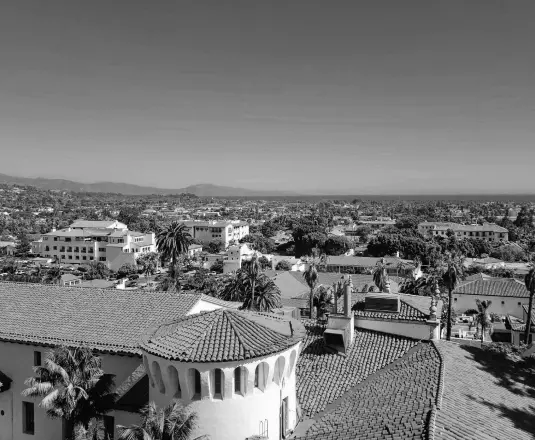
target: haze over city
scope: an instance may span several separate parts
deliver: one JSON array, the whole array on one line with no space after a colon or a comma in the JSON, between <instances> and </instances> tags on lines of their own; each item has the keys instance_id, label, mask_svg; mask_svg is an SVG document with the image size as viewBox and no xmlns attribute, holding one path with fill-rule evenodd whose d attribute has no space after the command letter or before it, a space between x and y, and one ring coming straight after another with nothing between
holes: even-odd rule
<instances>
[{"instance_id":1,"label":"haze over city","mask_svg":"<svg viewBox=\"0 0 535 440\"><path fill-rule=\"evenodd\" d=\"M174 189L202 182L261 190L286 190L309 194L490 193L527 193L532 189L532 166L534 159L535 60L533 55L535 4L530 1L501 2L495 1L352 1L188 2L76 1L4 2L0 7L0 84L0 142L2 153L0 172L18 176L63 178L83 182L110 181Z\"/></svg>"}]
</instances>

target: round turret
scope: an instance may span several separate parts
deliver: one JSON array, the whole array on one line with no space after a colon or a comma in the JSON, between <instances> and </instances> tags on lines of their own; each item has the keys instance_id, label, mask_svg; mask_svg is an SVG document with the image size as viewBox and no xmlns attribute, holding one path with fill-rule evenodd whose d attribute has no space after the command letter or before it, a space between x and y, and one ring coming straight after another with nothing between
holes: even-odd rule
<instances>
[{"instance_id":1,"label":"round turret","mask_svg":"<svg viewBox=\"0 0 535 440\"><path fill-rule=\"evenodd\" d=\"M143 360L150 382L150 399L161 406L169 404L172 399L180 399L184 405L189 405L197 412L199 427L196 435L207 434L214 440L245 438L263 433L259 426L268 427L269 432L279 432L282 420L284 433L294 428L296 423L295 369L301 341L305 335L305 329L299 321L288 319L278 315L222 309L197 314L153 328L145 334L140 345L143 352ZM282 409L284 416L280 417Z\"/></svg>"}]
</instances>

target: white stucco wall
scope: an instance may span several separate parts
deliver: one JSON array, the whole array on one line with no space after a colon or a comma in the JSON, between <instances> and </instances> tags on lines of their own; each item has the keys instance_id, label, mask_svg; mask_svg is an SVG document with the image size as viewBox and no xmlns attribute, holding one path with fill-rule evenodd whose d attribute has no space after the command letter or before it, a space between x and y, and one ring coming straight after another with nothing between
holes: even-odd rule
<instances>
[{"instance_id":1,"label":"white stucco wall","mask_svg":"<svg viewBox=\"0 0 535 440\"><path fill-rule=\"evenodd\" d=\"M169 368L176 368L181 391L180 396L182 403L197 412L199 427L192 437L208 434L212 440L232 440L241 439L260 434L260 422L269 426L269 440L279 439L280 424L279 419L282 399L288 398L288 428L294 429L297 421L296 404L296 385L295 368L299 353L300 343L291 348L272 356L257 358L249 362L195 363L181 363L169 361L146 353L146 363L151 371L150 399L162 406L167 405L177 394L177 389L169 372ZM234 393L234 369L241 366L247 370L246 388L244 395ZM255 369L262 362L267 363L269 370L264 391L254 387ZM217 367L223 371L224 382L222 398L214 397L213 382L210 375ZM189 369L197 369L201 376L201 395L199 400L192 400L193 384L188 372ZM279 358L284 358L284 367L280 383L274 381L276 363ZM157 371L154 362L158 363L164 388L163 394L158 384Z\"/></svg>"},{"instance_id":2,"label":"white stucco wall","mask_svg":"<svg viewBox=\"0 0 535 440\"><path fill-rule=\"evenodd\" d=\"M4 409L5 415L0 417L0 440L58 440L62 438L62 420L54 420L47 417L44 411L39 406L40 399L32 399L24 397L20 394L26 387L24 381L33 375L34 351L40 351L42 360L44 361L46 353L52 349L45 347L14 343L0 342L0 370L13 380L9 390L0 394L0 411ZM104 371L116 375L116 386L120 385L141 363L141 357L136 357L102 354L101 358ZM31 435L22 433L22 401L33 401L35 413L35 434ZM128 425L132 423L140 423L137 415L121 411L108 414L114 417L115 424Z\"/></svg>"},{"instance_id":3,"label":"white stucco wall","mask_svg":"<svg viewBox=\"0 0 535 440\"><path fill-rule=\"evenodd\" d=\"M476 299L489 301L493 301L489 309L490 313L495 313L499 315L504 315L509 314L522 319L523 313L522 305L527 305L529 302L529 298L524 298L500 296L493 296L473 295L459 294L453 293L453 307L457 313L463 313L470 309L476 309L477 311Z\"/></svg>"},{"instance_id":4,"label":"white stucco wall","mask_svg":"<svg viewBox=\"0 0 535 440\"><path fill-rule=\"evenodd\" d=\"M199 313L203 311L209 311L216 310L222 308L221 306L206 301L200 300L188 311L187 315L191 315Z\"/></svg>"},{"instance_id":5,"label":"white stucco wall","mask_svg":"<svg viewBox=\"0 0 535 440\"><path fill-rule=\"evenodd\" d=\"M398 335L420 340L440 339L439 321L436 326L431 326L426 322L421 323L415 322L407 322L391 320L384 320L365 318L355 316L355 327L386 333Z\"/></svg>"}]
</instances>

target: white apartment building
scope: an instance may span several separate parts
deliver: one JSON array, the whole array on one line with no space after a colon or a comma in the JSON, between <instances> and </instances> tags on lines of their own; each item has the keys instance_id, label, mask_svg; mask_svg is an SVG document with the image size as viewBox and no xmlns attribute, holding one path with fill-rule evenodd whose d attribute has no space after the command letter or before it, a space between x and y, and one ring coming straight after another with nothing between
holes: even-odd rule
<instances>
[{"instance_id":1,"label":"white apartment building","mask_svg":"<svg viewBox=\"0 0 535 440\"><path fill-rule=\"evenodd\" d=\"M418 225L418 230L422 235L430 237L435 236L441 236L446 237L448 229L450 229L454 231L457 238L461 239L468 238L482 239L491 242L501 242L508 241L508 230L493 223L485 223L481 225L474 224L468 225L446 222L423 222Z\"/></svg>"},{"instance_id":2,"label":"white apartment building","mask_svg":"<svg viewBox=\"0 0 535 440\"><path fill-rule=\"evenodd\" d=\"M53 230L32 243L32 250L35 255L47 258L52 258L65 264L82 264L97 261L105 263L109 269L116 271L125 263L135 263L136 259L142 254L156 251L155 234L151 232L146 234L128 230L126 225L116 221L76 221L70 227L59 230Z\"/></svg>"},{"instance_id":3,"label":"white apartment building","mask_svg":"<svg viewBox=\"0 0 535 440\"><path fill-rule=\"evenodd\" d=\"M215 240L221 242L226 249L234 240L238 241L242 238L249 234L249 223L242 221L221 220L217 221L200 221L191 220L183 222L187 226L192 237L205 244Z\"/></svg>"}]
</instances>

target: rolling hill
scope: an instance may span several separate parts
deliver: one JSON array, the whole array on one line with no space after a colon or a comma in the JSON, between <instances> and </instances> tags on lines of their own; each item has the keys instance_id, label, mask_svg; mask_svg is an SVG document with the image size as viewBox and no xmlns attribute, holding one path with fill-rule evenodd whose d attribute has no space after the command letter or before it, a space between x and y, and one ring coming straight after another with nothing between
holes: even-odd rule
<instances>
[{"instance_id":1,"label":"rolling hill","mask_svg":"<svg viewBox=\"0 0 535 440\"><path fill-rule=\"evenodd\" d=\"M250 197L273 196L284 196L299 195L295 193L282 191L261 191L209 184L198 184L176 189L168 189L152 187L148 187L125 183L111 182L82 183L63 179L15 177L0 173L0 183L13 184L28 186L34 186L42 189L51 190L59 190L77 192L88 192L117 193L127 195L174 194L189 193L194 194L200 197Z\"/></svg>"}]
</instances>

